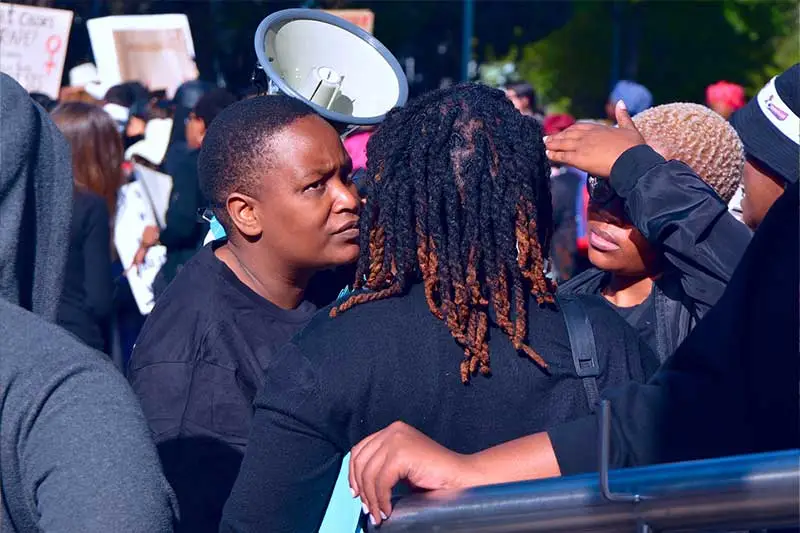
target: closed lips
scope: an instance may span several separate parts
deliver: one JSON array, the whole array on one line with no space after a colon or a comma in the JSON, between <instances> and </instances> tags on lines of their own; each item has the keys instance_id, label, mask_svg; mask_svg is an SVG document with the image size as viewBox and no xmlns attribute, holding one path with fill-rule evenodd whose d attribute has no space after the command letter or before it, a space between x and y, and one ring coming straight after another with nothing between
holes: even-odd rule
<instances>
[{"instance_id":1,"label":"closed lips","mask_svg":"<svg viewBox=\"0 0 800 533\"><path fill-rule=\"evenodd\" d=\"M608 233L602 230L592 228L590 231L590 236L589 240L592 247L601 251L613 251L619 249L620 247L616 240Z\"/></svg>"},{"instance_id":2,"label":"closed lips","mask_svg":"<svg viewBox=\"0 0 800 533\"><path fill-rule=\"evenodd\" d=\"M338 234L343 233L349 230L356 229L358 229L358 223L357 219L347 223L339 227L334 233L334 234Z\"/></svg>"}]
</instances>

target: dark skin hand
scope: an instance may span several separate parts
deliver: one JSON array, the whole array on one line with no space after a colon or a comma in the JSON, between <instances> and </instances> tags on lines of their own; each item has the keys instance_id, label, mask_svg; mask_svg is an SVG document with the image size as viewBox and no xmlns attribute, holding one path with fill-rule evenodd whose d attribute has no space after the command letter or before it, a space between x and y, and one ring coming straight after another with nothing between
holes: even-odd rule
<instances>
[{"instance_id":1,"label":"dark skin hand","mask_svg":"<svg viewBox=\"0 0 800 533\"><path fill-rule=\"evenodd\" d=\"M614 164L623 153L634 146L645 144L645 140L636 128L626 109L624 102L620 100L616 107L617 128L597 124L579 123L557 134L545 138L546 155L552 162L581 169L594 176L608 178Z\"/></svg>"}]
</instances>

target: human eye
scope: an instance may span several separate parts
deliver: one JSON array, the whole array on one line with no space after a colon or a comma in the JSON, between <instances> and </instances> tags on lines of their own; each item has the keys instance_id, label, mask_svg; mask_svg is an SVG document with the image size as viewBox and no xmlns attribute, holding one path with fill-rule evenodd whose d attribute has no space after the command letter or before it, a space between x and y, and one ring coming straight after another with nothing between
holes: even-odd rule
<instances>
[{"instance_id":1,"label":"human eye","mask_svg":"<svg viewBox=\"0 0 800 533\"><path fill-rule=\"evenodd\" d=\"M323 189L325 185L325 179L321 179L308 184L303 188L303 192L314 192L319 191Z\"/></svg>"}]
</instances>

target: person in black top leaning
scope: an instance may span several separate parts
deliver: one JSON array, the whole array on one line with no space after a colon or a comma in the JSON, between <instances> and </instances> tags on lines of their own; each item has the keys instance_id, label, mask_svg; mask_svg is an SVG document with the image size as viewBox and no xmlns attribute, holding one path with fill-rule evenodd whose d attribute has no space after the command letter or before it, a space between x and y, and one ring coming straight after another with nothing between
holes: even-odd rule
<instances>
[{"instance_id":1,"label":"person in black top leaning","mask_svg":"<svg viewBox=\"0 0 800 533\"><path fill-rule=\"evenodd\" d=\"M113 293L110 213L115 213L117 192L123 181L121 165L123 160L122 141L112 118L99 106L78 102L60 104L53 112L51 117L70 143L75 184L68 259L65 272L64 289L58 313L58 323L93 348L106 353L111 352L110 340Z\"/></svg>"},{"instance_id":2,"label":"person in black top leaning","mask_svg":"<svg viewBox=\"0 0 800 533\"><path fill-rule=\"evenodd\" d=\"M358 219L361 204L350 178L351 163L335 129L304 104L285 96L264 96L242 101L225 109L216 118L205 136L198 163L201 191L212 202L214 213L226 229L228 240L210 243L189 260L155 305L139 337L129 367L129 380L139 398L157 444L165 474L176 492L182 513L178 531L192 532L217 531L222 508L236 476L249 434L253 398L263 382L263 371L272 366L275 352L310 320L316 309L307 290L312 275L329 267L353 262L358 257Z\"/></svg>"},{"instance_id":3,"label":"person in black top leaning","mask_svg":"<svg viewBox=\"0 0 800 533\"><path fill-rule=\"evenodd\" d=\"M319 528L344 455L365 436L399 419L417 426L433 438L462 452L472 452L591 412L584 386L575 369L564 317L554 303L553 289L543 272L553 225L548 170L539 123L518 113L501 91L473 83L429 93L390 114L368 143L367 177L370 192L361 221L361 250L354 288L325 313L321 312L272 361L266 370L265 383L257 398L252 432L236 484L225 508L221 531L310 532ZM658 366L654 355L623 320L598 297L589 295L582 302L592 322L601 372L600 387L645 380Z\"/></svg>"},{"instance_id":4,"label":"person in black top leaning","mask_svg":"<svg viewBox=\"0 0 800 533\"><path fill-rule=\"evenodd\" d=\"M148 249L157 244L163 244L167 250L167 258L154 283L154 290L157 298L174 278L178 271L199 249L208 230L208 225L199 221L198 212L206 203L200 190L197 167L199 152L208 129L218 114L237 100L233 95L222 89L216 89L202 95L185 123L186 150L176 148L169 152L164 164L165 170L173 179L173 185L166 214L165 227L161 230L156 226L146 226L142 236L140 248L134 261L137 265L142 263Z\"/></svg>"},{"instance_id":5,"label":"person in black top leaning","mask_svg":"<svg viewBox=\"0 0 800 533\"><path fill-rule=\"evenodd\" d=\"M611 468L618 468L797 448L800 435L797 394L798 368L798 170L797 147L800 143L799 130L785 127L787 118L796 123L800 110L797 87L800 66L796 65L766 85L742 111L744 117L732 121L744 144L748 157L757 158L759 169L747 162L744 181L755 198L743 203L745 220L758 228L721 299L647 384L634 383L604 392L611 406ZM421 489L450 489L596 471L599 463L597 446L598 430L597 415L591 415L470 455L453 453L405 423L396 423L366 438L352 450L349 477L351 487L371 510L391 516L390 488L402 478ZM601 177L609 176L612 185L645 178L650 173L660 174L665 184L680 183L669 178L687 173L683 164L666 160L648 146L623 108L617 110L620 128L588 125L545 139L550 160L575 166ZM687 197L690 206L700 199Z\"/></svg>"},{"instance_id":6,"label":"person in black top leaning","mask_svg":"<svg viewBox=\"0 0 800 533\"><path fill-rule=\"evenodd\" d=\"M635 327L663 362L675 350L711 307L716 304L750 240L750 231L728 212L727 205L741 180L745 157L742 144L732 126L711 110L696 104L677 103L658 106L639 113L632 119L647 143L664 157L684 163L680 171L667 176L657 170L640 176L614 175L614 189L609 181L590 176L587 181L590 199L588 208L589 258L594 266L559 286L560 293L601 294L616 311Z\"/></svg>"}]
</instances>

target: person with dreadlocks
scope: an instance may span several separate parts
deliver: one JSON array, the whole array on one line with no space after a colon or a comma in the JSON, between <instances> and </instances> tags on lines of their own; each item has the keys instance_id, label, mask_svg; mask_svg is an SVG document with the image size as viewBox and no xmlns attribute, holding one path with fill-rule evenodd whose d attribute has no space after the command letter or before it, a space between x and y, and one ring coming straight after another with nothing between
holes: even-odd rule
<instances>
[{"instance_id":1,"label":"person with dreadlocks","mask_svg":"<svg viewBox=\"0 0 800 533\"><path fill-rule=\"evenodd\" d=\"M260 531L266 523L273 532L317 531L345 454L361 439L397 420L405 420L446 446L467 454L585 414L593 410L574 365L566 324L544 270L552 229L549 167L538 122L517 112L501 91L469 83L428 94L391 113L369 140L366 177L371 190L360 220L361 250L354 289L324 313L318 313L305 329L283 348L266 370L264 386L256 399L252 430L239 476L224 511L221 532ZM657 365L656 358L625 322L597 296L587 296L582 302L594 328L602 387L646 379ZM373 507L369 518L379 521L381 512Z\"/></svg>"},{"instance_id":2,"label":"person with dreadlocks","mask_svg":"<svg viewBox=\"0 0 800 533\"><path fill-rule=\"evenodd\" d=\"M800 64L794 66L768 83L733 122L748 155L744 180L757 198L745 204L746 220L757 221L757 229L720 299L647 383L633 383L603 392L610 408L609 468L621 468L795 449L800 439L800 415L798 411L798 270L798 228L799 204L797 147L800 143L800 129L787 127L781 118L797 126ZM411 426L399 421L364 439L352 449L348 476L352 491L384 516L392 516L391 489L401 480L421 490L455 489L549 477L554 473L566 476L596 471L600 459L597 445L599 435L598 412L470 455L449 450ZM627 171L634 182L648 180L653 171L660 174L664 183L680 184L691 177L699 185L704 179L680 161L666 161L647 141L625 110L618 107L619 128L591 125L545 138L549 159L618 183ZM705 186L664 189L664 198L698 194ZM718 201L717 218L726 216L723 202Z\"/></svg>"}]
</instances>

